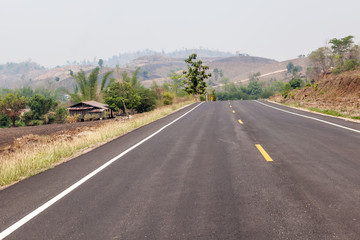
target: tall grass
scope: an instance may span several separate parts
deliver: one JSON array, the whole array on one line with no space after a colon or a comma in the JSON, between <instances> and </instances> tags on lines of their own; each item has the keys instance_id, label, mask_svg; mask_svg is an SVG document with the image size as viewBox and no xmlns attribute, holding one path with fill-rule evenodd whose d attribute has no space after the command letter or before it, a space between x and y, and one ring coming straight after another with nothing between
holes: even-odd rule
<instances>
[{"instance_id":1,"label":"tall grass","mask_svg":"<svg viewBox=\"0 0 360 240\"><path fill-rule=\"evenodd\" d=\"M137 115L129 120L123 121L109 121L91 131L84 131L74 136L66 135L60 135L55 139L48 136L33 136L36 140L28 142L10 153L2 154L0 158L0 186L4 186L28 177L55 166L57 164L78 154L86 148L100 144L124 134L134 129L142 126L161 118L186 105L192 103L192 101L185 101L187 102L178 103L171 106L165 106L154 110L154 111Z\"/></svg>"}]
</instances>

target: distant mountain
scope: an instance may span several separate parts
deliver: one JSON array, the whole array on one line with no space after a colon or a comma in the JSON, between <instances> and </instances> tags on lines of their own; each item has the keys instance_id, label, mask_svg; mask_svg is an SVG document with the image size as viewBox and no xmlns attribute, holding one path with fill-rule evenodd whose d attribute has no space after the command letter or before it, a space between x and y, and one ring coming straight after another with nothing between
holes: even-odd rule
<instances>
[{"instance_id":1,"label":"distant mountain","mask_svg":"<svg viewBox=\"0 0 360 240\"><path fill-rule=\"evenodd\" d=\"M216 58L220 57L222 58L234 56L232 53L215 50L211 50L200 48L202 49L186 49L178 50L171 52L167 53L163 52L158 52L147 49L145 50L132 53L124 53L117 55L115 55L108 59L104 60L104 65L109 66L107 67L123 66L138 58L145 56L149 56L158 55L166 57L175 58L180 58L183 60L195 52L200 58L207 58L211 57L212 58L216 57Z\"/></svg>"},{"instance_id":2,"label":"distant mountain","mask_svg":"<svg viewBox=\"0 0 360 240\"><path fill-rule=\"evenodd\" d=\"M217 86L221 85L221 77L228 77L230 82L235 82L247 84L247 80L251 74L261 72L261 81L282 80L286 78L286 65L291 61L296 65L300 65L303 69L303 74L308 64L308 58L301 58L280 62L270 59L245 55L234 56L229 53L200 49L198 53L202 61L209 66L212 74L210 85ZM43 87L54 90L60 87L64 87L71 91L75 85L75 81L70 75L70 70L76 73L82 69L89 74L97 65L71 65L47 69L33 62L25 62L23 63L9 63L4 65L0 65L0 88L20 88L25 86L29 86L35 89ZM178 57L171 57L161 54L142 56L134 59L120 67L109 67L106 63L102 70L102 74L108 71L113 71L112 78L121 79L121 73L124 71L131 73L140 66L139 79L145 87L149 87L155 80L159 85L170 80L169 77L172 71L180 73L187 68L184 60L187 56L196 51L196 49L173 52L172 55ZM215 71L222 74L215 77ZM224 55L228 57L214 57ZM146 53L152 53L149 49Z\"/></svg>"},{"instance_id":3,"label":"distant mountain","mask_svg":"<svg viewBox=\"0 0 360 240\"><path fill-rule=\"evenodd\" d=\"M3 88L15 88L32 81L32 80L37 78L39 76L47 71L48 70L44 67L43 67L36 63L30 61L26 61L26 62L15 63L11 63L11 62L1 65L0 66L0 87Z\"/></svg>"}]
</instances>

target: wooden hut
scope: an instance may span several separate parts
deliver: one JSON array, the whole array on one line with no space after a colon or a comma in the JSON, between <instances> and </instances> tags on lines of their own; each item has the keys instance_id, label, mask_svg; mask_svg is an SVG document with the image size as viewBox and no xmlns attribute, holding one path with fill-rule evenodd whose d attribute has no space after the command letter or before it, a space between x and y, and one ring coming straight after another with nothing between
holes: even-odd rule
<instances>
[{"instance_id":1,"label":"wooden hut","mask_svg":"<svg viewBox=\"0 0 360 240\"><path fill-rule=\"evenodd\" d=\"M113 118L113 109L112 109L106 104L94 101L85 101L73 105L69 107L68 108L70 116L76 115L79 114L79 118L82 122L84 120L84 116L87 114L97 114L99 119L106 118Z\"/></svg>"}]
</instances>

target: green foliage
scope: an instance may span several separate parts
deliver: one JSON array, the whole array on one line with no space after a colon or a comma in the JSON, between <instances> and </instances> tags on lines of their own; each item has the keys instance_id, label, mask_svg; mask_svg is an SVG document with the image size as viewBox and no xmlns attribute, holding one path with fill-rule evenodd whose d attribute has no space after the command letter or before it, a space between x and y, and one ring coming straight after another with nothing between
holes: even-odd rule
<instances>
[{"instance_id":1,"label":"green foliage","mask_svg":"<svg viewBox=\"0 0 360 240\"><path fill-rule=\"evenodd\" d=\"M353 36L348 36L340 39L334 38L329 41L331 45L331 49L327 47L322 47L311 53L309 57L311 65L307 72L311 78L316 78L321 73L325 74L332 68L333 68L331 72L336 74L356 69L360 65L359 61L360 55L360 49L358 45L354 45Z\"/></svg>"},{"instance_id":2,"label":"green foliage","mask_svg":"<svg viewBox=\"0 0 360 240\"><path fill-rule=\"evenodd\" d=\"M74 91L74 93L71 93L65 90L64 91L68 94L70 95L72 101L76 102L80 102L90 100L99 100L103 91L107 81L112 72L109 72L105 73L102 79L101 84L100 91L98 91L98 77L100 69L97 66L90 74L88 78L87 79L86 74L82 69L76 74L74 74L71 70L70 75L75 79L78 89L79 92Z\"/></svg>"},{"instance_id":3,"label":"green foliage","mask_svg":"<svg viewBox=\"0 0 360 240\"><path fill-rule=\"evenodd\" d=\"M331 48L336 56L336 58L339 62L339 65L343 65L344 63L345 54L349 52L350 52L354 42L353 41L354 36L348 36L340 39L334 38L329 41L329 42L331 45L332 43Z\"/></svg>"},{"instance_id":4,"label":"green foliage","mask_svg":"<svg viewBox=\"0 0 360 240\"><path fill-rule=\"evenodd\" d=\"M259 81L260 79L261 73L259 72L252 74L249 76L250 82L255 81Z\"/></svg>"},{"instance_id":5,"label":"green foliage","mask_svg":"<svg viewBox=\"0 0 360 240\"><path fill-rule=\"evenodd\" d=\"M54 119L55 122L58 123L64 123L68 115L68 110L64 107L58 107L55 112Z\"/></svg>"},{"instance_id":6,"label":"green foliage","mask_svg":"<svg viewBox=\"0 0 360 240\"><path fill-rule=\"evenodd\" d=\"M34 118L34 116L32 115L34 115L32 111L28 111L24 113L21 118L22 122L24 122L25 125L32 125L30 124L31 122Z\"/></svg>"},{"instance_id":7,"label":"green foliage","mask_svg":"<svg viewBox=\"0 0 360 240\"><path fill-rule=\"evenodd\" d=\"M51 98L45 98L44 96L37 94L30 98L29 103L30 108L33 113L33 119L40 119L40 117L46 114L51 110L55 108L57 105L56 101Z\"/></svg>"},{"instance_id":8,"label":"green foliage","mask_svg":"<svg viewBox=\"0 0 360 240\"><path fill-rule=\"evenodd\" d=\"M303 87L304 83L305 82L301 79L292 78L294 79L290 80L290 82L289 82L292 89L296 89L297 88Z\"/></svg>"},{"instance_id":9,"label":"green foliage","mask_svg":"<svg viewBox=\"0 0 360 240\"><path fill-rule=\"evenodd\" d=\"M314 87L314 90L317 91L318 89L318 83L316 83Z\"/></svg>"},{"instance_id":10,"label":"green foliage","mask_svg":"<svg viewBox=\"0 0 360 240\"><path fill-rule=\"evenodd\" d=\"M287 69L287 71L288 73L292 73L293 67L294 69L294 64L291 62L289 62L286 67Z\"/></svg>"},{"instance_id":11,"label":"green foliage","mask_svg":"<svg viewBox=\"0 0 360 240\"><path fill-rule=\"evenodd\" d=\"M1 113L7 116L11 119L13 127L14 125L15 127L15 121L19 119L21 114L21 111L26 107L27 101L25 97L21 97L17 94L9 93L2 99L0 99L0 113Z\"/></svg>"},{"instance_id":12,"label":"green foliage","mask_svg":"<svg viewBox=\"0 0 360 240\"><path fill-rule=\"evenodd\" d=\"M92 119L92 115L88 113L84 115L84 121L91 121Z\"/></svg>"},{"instance_id":13,"label":"green foliage","mask_svg":"<svg viewBox=\"0 0 360 240\"><path fill-rule=\"evenodd\" d=\"M0 115L0 128L9 128L7 127L11 126L11 120L7 115L1 114Z\"/></svg>"},{"instance_id":14,"label":"green foliage","mask_svg":"<svg viewBox=\"0 0 360 240\"><path fill-rule=\"evenodd\" d=\"M256 96L254 97L258 98L262 92L262 87L260 83L256 81L250 81L247 88L248 90L248 94L251 95Z\"/></svg>"},{"instance_id":15,"label":"green foliage","mask_svg":"<svg viewBox=\"0 0 360 240\"><path fill-rule=\"evenodd\" d=\"M152 90L144 88L140 88L137 92L137 93L140 97L140 104L136 107L136 111L139 113L146 112L154 110L156 106L157 96L156 92Z\"/></svg>"},{"instance_id":16,"label":"green foliage","mask_svg":"<svg viewBox=\"0 0 360 240\"><path fill-rule=\"evenodd\" d=\"M283 93L282 91L282 96L285 98L287 98L289 93L293 88L291 87L290 83L286 83L284 86Z\"/></svg>"},{"instance_id":17,"label":"green foliage","mask_svg":"<svg viewBox=\"0 0 360 240\"><path fill-rule=\"evenodd\" d=\"M127 82L115 82L107 89L104 95L105 102L112 108L116 110L121 109L125 111L123 104L125 104L127 108L131 109L135 109L140 103L140 97L137 93L135 88Z\"/></svg>"},{"instance_id":18,"label":"green foliage","mask_svg":"<svg viewBox=\"0 0 360 240\"><path fill-rule=\"evenodd\" d=\"M360 64L357 60L353 59L348 59L350 60L346 60L344 64L338 66L332 70L332 73L338 74L343 72L346 71L352 71L356 69Z\"/></svg>"},{"instance_id":19,"label":"green foliage","mask_svg":"<svg viewBox=\"0 0 360 240\"><path fill-rule=\"evenodd\" d=\"M172 81L170 86L173 92L175 92L176 96L177 96L180 91L179 90L181 87L183 83L183 78L184 78L183 74L177 74L176 72L172 71L170 77L170 78Z\"/></svg>"},{"instance_id":20,"label":"green foliage","mask_svg":"<svg viewBox=\"0 0 360 240\"><path fill-rule=\"evenodd\" d=\"M99 59L98 64L101 69L103 67L103 63L104 63L103 59Z\"/></svg>"},{"instance_id":21,"label":"green foliage","mask_svg":"<svg viewBox=\"0 0 360 240\"><path fill-rule=\"evenodd\" d=\"M123 81L128 83L133 87L137 89L141 87L141 84L139 80L138 81L138 76L140 69L140 67L138 67L132 74L131 78L125 70L122 74L122 79Z\"/></svg>"},{"instance_id":22,"label":"green foliage","mask_svg":"<svg viewBox=\"0 0 360 240\"><path fill-rule=\"evenodd\" d=\"M212 75L205 72L210 68L207 66L202 65L202 61L201 60L195 61L197 57L197 55L195 54L191 54L185 61L188 65L188 70L183 72L185 78L184 83L184 90L189 94L195 95L199 94L200 95L204 94L206 90L206 86L205 79L206 79Z\"/></svg>"},{"instance_id":23,"label":"green foliage","mask_svg":"<svg viewBox=\"0 0 360 240\"><path fill-rule=\"evenodd\" d=\"M174 96L173 94L169 92L164 92L162 96L164 106L165 105L171 105L173 102Z\"/></svg>"}]
</instances>

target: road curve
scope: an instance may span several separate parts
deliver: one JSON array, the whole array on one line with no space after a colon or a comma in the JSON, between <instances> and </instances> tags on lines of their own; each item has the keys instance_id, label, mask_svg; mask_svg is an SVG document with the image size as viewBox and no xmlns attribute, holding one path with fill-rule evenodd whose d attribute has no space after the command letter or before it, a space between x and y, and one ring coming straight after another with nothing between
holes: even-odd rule
<instances>
[{"instance_id":1,"label":"road curve","mask_svg":"<svg viewBox=\"0 0 360 240\"><path fill-rule=\"evenodd\" d=\"M269 103L252 101L205 102L180 119L178 118L195 106L191 106L160 120L136 130L73 160L0 191L0 234L28 214L99 167L160 129L162 130L134 149L125 154L7 236L6 239L334 239L360 239L360 167L359 154L360 133L348 129L360 130L360 125L342 120L286 108ZM300 114L295 115L269 106ZM176 119L178 120L165 128L161 129ZM267 153L272 162L265 158Z\"/></svg>"}]
</instances>

